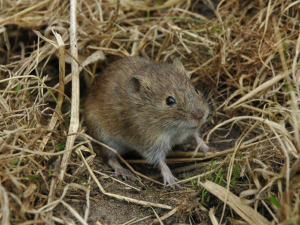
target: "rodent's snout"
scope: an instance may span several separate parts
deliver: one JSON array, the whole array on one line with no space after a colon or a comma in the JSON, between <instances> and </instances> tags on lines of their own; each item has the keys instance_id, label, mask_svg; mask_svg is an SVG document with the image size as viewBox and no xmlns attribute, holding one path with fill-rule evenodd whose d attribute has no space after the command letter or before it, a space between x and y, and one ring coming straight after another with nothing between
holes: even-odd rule
<instances>
[{"instance_id":1,"label":"rodent's snout","mask_svg":"<svg viewBox=\"0 0 300 225\"><path fill-rule=\"evenodd\" d=\"M204 113L203 110L199 109L195 109L197 110L193 110L191 113L191 118L195 120L200 120L204 117Z\"/></svg>"}]
</instances>

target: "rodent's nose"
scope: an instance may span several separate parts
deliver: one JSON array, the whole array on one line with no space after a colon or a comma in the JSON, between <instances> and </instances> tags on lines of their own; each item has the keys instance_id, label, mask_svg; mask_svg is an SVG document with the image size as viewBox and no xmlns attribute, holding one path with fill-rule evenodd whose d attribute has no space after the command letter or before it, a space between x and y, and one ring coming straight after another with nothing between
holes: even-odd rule
<instances>
[{"instance_id":1,"label":"rodent's nose","mask_svg":"<svg viewBox=\"0 0 300 225\"><path fill-rule=\"evenodd\" d=\"M201 110L195 110L191 112L191 115L192 119L197 120L201 120L204 116L204 112Z\"/></svg>"}]
</instances>

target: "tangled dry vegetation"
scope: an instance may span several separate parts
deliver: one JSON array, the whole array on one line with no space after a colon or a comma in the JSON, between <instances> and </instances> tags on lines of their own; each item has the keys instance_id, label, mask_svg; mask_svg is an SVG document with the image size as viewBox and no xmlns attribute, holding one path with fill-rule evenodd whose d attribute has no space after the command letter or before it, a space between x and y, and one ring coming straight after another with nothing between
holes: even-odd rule
<instances>
[{"instance_id":1,"label":"tangled dry vegetation","mask_svg":"<svg viewBox=\"0 0 300 225\"><path fill-rule=\"evenodd\" d=\"M146 218L136 214L135 219L129 217L126 224L150 224L155 220L167 224L180 222L188 224L201 223L215 224L219 223L236 224L245 222L249 224L300 224L300 182L299 163L300 139L299 135L300 119L300 77L299 62L300 40L300 1L286 0L222 1L216 6L210 0L205 4L195 0L143 1L79 0L76 7L77 37L69 33L70 21L70 2L54 0L34 1L17 1L1 0L0 21L0 77L0 135L0 214L1 224L41 224L45 223L94 224L98 221L92 219L91 201L97 201L101 204L102 199L118 199L115 204L125 203L129 205L154 207ZM186 69L193 74L192 81L198 87L210 87L209 101L213 110L204 136L212 145L218 141L220 149L231 141L232 147L204 158L179 157L168 160L175 162L199 162L192 167L205 169L198 173L179 177L183 189L175 191L176 197L158 201L152 198L138 199L139 195L128 197L126 190L134 191L130 186L124 186L124 192L109 193L103 186L104 179L107 187L115 182L114 177L94 172L96 159L87 141L73 144L75 133L82 138L86 138L84 126L78 119L79 101L70 98L79 88L76 81L71 88L71 70L79 66L82 94L91 81L91 75L97 74L116 58L138 55L158 61L172 62L173 57L181 57ZM142 183L136 184L138 193L144 191L143 183L158 196L171 191L158 184L154 184L146 178L141 178ZM70 46L74 40L78 41L78 60ZM83 208L77 209L72 201L75 197ZM232 138L232 132L237 133L236 137ZM96 200L94 196L103 196ZM111 219L109 223L118 223Z\"/></svg>"}]
</instances>

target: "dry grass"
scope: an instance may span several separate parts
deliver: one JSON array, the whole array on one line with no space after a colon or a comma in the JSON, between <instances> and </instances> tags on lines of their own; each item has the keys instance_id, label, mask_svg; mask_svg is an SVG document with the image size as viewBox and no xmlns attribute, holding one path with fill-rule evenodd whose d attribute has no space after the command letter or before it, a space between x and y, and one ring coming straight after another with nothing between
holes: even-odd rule
<instances>
[{"instance_id":1,"label":"dry grass","mask_svg":"<svg viewBox=\"0 0 300 225\"><path fill-rule=\"evenodd\" d=\"M236 223L244 220L251 224L265 223L282 224L300 224L300 183L299 179L300 123L300 72L299 68L300 36L300 1L249 1L223 1L215 8L213 17L209 19L199 13L198 1L169 0L163 4L155 1L104 0L100 1L77 1L77 37L78 59L74 60L74 50L70 53L69 48L74 42L74 36L69 37L70 17L70 3L66 1L16 1L0 0L0 78L0 216L1 224L35 224L48 222L72 223L57 211L57 206L62 206L76 218L76 223L87 224L90 207L90 189L96 183L102 193L114 198L126 200L134 204L141 204L171 210L159 215L153 207L152 221L161 222L179 212L182 219L192 215L197 222L197 209L210 211L207 218L213 225L222 222ZM225 143L232 130L238 130L240 134L231 150L226 151L227 157L215 158L219 166L209 171L180 181L186 189L190 187L190 182L196 179L195 187L200 190L193 196L203 195L202 184L212 195L213 201L200 204L200 200L187 207L180 199L175 204L160 204L134 199L105 191L91 169L94 155L84 156L81 151L92 151L81 143L76 145L70 139L64 149L65 141L76 133L85 138L83 127L76 113L70 124L70 85L63 86L71 81L70 63L79 65L80 75L89 85L92 74L96 74L117 57L140 55L158 61L171 62L175 56L181 57L186 69L193 74L193 81L197 87L207 86L214 91L208 96L213 109L210 122L213 128L207 131L205 135L212 144L219 130L229 135L221 138ZM85 200L84 212L78 212L68 202L72 190L79 190ZM203 183L208 174L217 174L222 167L224 176L220 187L215 183ZM79 109L79 102L72 99L72 112ZM179 159L169 161L199 161L204 159ZM72 169L64 176L66 165ZM225 205L215 199L213 195L217 196ZM142 221L147 218L138 218L134 221ZM185 212L178 209L188 207ZM252 210L258 213L254 218ZM210 155L207 160L217 156ZM79 181L75 176L82 176Z\"/></svg>"}]
</instances>

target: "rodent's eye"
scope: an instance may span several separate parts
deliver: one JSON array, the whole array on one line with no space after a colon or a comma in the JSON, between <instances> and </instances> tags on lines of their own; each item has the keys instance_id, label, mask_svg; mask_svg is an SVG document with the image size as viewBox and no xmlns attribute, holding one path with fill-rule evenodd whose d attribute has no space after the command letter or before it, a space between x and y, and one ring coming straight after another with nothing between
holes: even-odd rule
<instances>
[{"instance_id":1,"label":"rodent's eye","mask_svg":"<svg viewBox=\"0 0 300 225\"><path fill-rule=\"evenodd\" d=\"M176 102L174 98L170 96L168 98L167 96L166 103L166 104L170 106L171 105L175 104Z\"/></svg>"}]
</instances>

